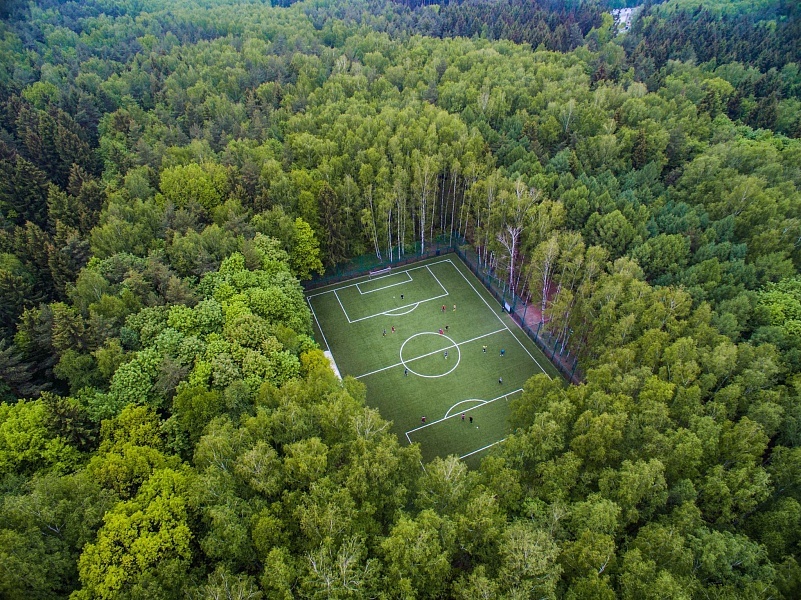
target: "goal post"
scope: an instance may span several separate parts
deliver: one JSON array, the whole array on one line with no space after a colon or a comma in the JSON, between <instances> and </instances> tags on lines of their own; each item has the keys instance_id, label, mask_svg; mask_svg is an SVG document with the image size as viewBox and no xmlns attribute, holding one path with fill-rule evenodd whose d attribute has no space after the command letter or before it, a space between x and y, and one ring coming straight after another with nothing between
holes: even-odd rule
<instances>
[{"instance_id":1,"label":"goal post","mask_svg":"<svg viewBox=\"0 0 801 600\"><path fill-rule=\"evenodd\" d=\"M391 266L390 266L383 268L369 271L369 278L371 279L375 277L382 276L390 273L391 271Z\"/></svg>"}]
</instances>

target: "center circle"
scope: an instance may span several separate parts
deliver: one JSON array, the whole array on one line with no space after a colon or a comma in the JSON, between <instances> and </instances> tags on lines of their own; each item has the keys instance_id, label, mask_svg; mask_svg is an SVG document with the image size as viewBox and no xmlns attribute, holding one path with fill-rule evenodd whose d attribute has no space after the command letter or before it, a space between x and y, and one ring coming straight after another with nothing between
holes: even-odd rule
<instances>
[{"instance_id":1,"label":"center circle","mask_svg":"<svg viewBox=\"0 0 801 600\"><path fill-rule=\"evenodd\" d=\"M433 332L422 332L413 335L406 339L401 346L399 354L400 356L400 361L409 372L420 377L429 378L437 378L445 376L449 374L455 370L459 364L461 357L460 351L458 345L451 338L446 335ZM418 337L427 335L432 335L446 340L450 345L444 348L410 359L410 362L425 357L434 355L453 348L456 350L456 356L452 367L447 371L443 373L434 375L428 375L422 374L409 367L409 364L404 360L403 355L404 348L408 342Z\"/></svg>"}]
</instances>

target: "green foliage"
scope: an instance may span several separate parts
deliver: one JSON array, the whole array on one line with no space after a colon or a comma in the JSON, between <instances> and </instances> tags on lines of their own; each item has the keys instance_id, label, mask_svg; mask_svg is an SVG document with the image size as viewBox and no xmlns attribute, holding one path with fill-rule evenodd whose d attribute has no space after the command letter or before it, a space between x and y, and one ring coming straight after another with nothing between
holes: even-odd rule
<instances>
[{"instance_id":1,"label":"green foliage","mask_svg":"<svg viewBox=\"0 0 801 600\"><path fill-rule=\"evenodd\" d=\"M166 469L156 471L133 499L119 503L105 515L103 527L99 530L96 542L86 545L78 564L82 588L74 594L76 598L105 598L138 597L150 589L163 598L174 597L185 580L191 557L191 532L188 522L189 515L186 495L191 484L191 476L185 472Z\"/></svg>"},{"instance_id":2,"label":"green foliage","mask_svg":"<svg viewBox=\"0 0 801 600\"><path fill-rule=\"evenodd\" d=\"M128 203L126 198L117 197L112 199L101 214L99 224L92 230L90 237L92 254L101 258L107 258L115 254L125 252L140 256L146 256L149 251L161 247L163 210L152 200L145 201L139 200Z\"/></svg>"},{"instance_id":3,"label":"green foliage","mask_svg":"<svg viewBox=\"0 0 801 600\"><path fill-rule=\"evenodd\" d=\"M293 226L293 241L290 251L290 265L294 274L302 280L311 278L312 272L323 273L323 265L319 258L320 254L319 242L309 224L299 217L295 219Z\"/></svg>"},{"instance_id":4,"label":"green foliage","mask_svg":"<svg viewBox=\"0 0 801 600\"><path fill-rule=\"evenodd\" d=\"M216 390L211 391L195 387L183 387L176 395L173 401L173 411L182 427L188 434L191 441L197 441L206 425L215 417L222 413L225 407L222 393Z\"/></svg>"},{"instance_id":5,"label":"green foliage","mask_svg":"<svg viewBox=\"0 0 801 600\"><path fill-rule=\"evenodd\" d=\"M671 2L646 7L628 35L617 39L601 2L452 2L439 6L354 0L342 3L186 2L93 0L81 3L5 3L0 50L0 389L0 570L0 597L16 598L338 597L799 598L801 296L797 274L801 261L801 119L797 8L793 2ZM381 263L407 258L438 239L470 246L485 267L544 319L543 332L580 363L581 386L535 377L512 407L511 434L473 471L452 456L420 467L420 450L394 437L357 380L338 381L312 339L314 329L299 281L368 251Z\"/></svg>"},{"instance_id":6,"label":"green foliage","mask_svg":"<svg viewBox=\"0 0 801 600\"><path fill-rule=\"evenodd\" d=\"M99 487L87 473L65 476L49 475L33 479L26 491L6 495L3 500L0 522L0 535L4 538L0 585L4 595L10 598L59 597L68 595L77 585L77 560L84 544L92 540L102 523L104 514L114 506L116 498Z\"/></svg>"},{"instance_id":7,"label":"green foliage","mask_svg":"<svg viewBox=\"0 0 801 600\"><path fill-rule=\"evenodd\" d=\"M173 167L165 169L161 172L160 188L166 200L181 208L195 202L205 209L209 211L221 204L226 198L228 191L228 177L224 167L211 163L198 164L191 163L186 165Z\"/></svg>"},{"instance_id":8,"label":"green foliage","mask_svg":"<svg viewBox=\"0 0 801 600\"><path fill-rule=\"evenodd\" d=\"M12 405L0 403L0 475L5 476L15 473L29 475L39 472L69 472L77 466L81 458L80 452L65 439L60 436L52 434L49 428L49 416L47 407L42 400L30 401L22 400Z\"/></svg>"}]
</instances>

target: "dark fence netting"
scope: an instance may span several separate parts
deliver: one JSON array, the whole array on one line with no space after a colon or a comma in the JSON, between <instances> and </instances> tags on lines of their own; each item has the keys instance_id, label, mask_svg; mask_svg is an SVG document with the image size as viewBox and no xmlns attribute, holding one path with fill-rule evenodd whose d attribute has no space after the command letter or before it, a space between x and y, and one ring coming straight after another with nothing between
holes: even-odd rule
<instances>
[{"instance_id":1,"label":"dark fence netting","mask_svg":"<svg viewBox=\"0 0 801 600\"><path fill-rule=\"evenodd\" d=\"M546 356L567 380L578 385L583 379L583 375L579 367L577 358L566 348L569 338L559 339L546 331L539 308L510 291L508 284L497 277L494 271L483 264L478 254L468 244L453 248L457 254L485 286L510 316L521 328L540 348Z\"/></svg>"},{"instance_id":2,"label":"dark fence netting","mask_svg":"<svg viewBox=\"0 0 801 600\"><path fill-rule=\"evenodd\" d=\"M419 243L411 250L407 245L402 254L397 249L393 249L391 260L385 256L380 259L374 254L357 257L346 263L338 264L327 269L323 275L316 276L302 284L307 291L368 274L372 271L391 266L396 267L421 261L425 259L449 253L456 253L530 339L536 343L550 361L569 382L577 384L583 380L583 374L578 364L578 358L567 349L567 339L560 339L546 331L538 307L511 292L508 285L496 276L494 270L483 264L478 254L462 238L454 245L446 235L427 245L423 251Z\"/></svg>"},{"instance_id":3,"label":"dark fence netting","mask_svg":"<svg viewBox=\"0 0 801 600\"><path fill-rule=\"evenodd\" d=\"M402 252L397 248L392 248L391 257L384 255L379 259L375 254L363 255L344 263L340 263L328 268L321 276L315 276L303 283L304 289L310 290L347 280L356 277L366 275L370 272L390 266L396 267L417 262L446 253L455 251L455 246L449 242L449 236L440 236L434 242L426 243L424 250L419 242L412 247L407 245Z\"/></svg>"}]
</instances>

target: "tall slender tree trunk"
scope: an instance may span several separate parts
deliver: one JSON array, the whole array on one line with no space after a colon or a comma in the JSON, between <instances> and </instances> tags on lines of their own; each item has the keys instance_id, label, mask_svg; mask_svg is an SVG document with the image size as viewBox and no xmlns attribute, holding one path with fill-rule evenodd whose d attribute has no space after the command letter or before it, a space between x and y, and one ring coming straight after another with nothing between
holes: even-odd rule
<instances>
[{"instance_id":1,"label":"tall slender tree trunk","mask_svg":"<svg viewBox=\"0 0 801 600\"><path fill-rule=\"evenodd\" d=\"M445 230L446 217L445 204L445 190L447 187L447 175L444 171L441 176L437 178L440 183L440 224L439 231L440 229L440 234L444 234Z\"/></svg>"},{"instance_id":2,"label":"tall slender tree trunk","mask_svg":"<svg viewBox=\"0 0 801 600\"><path fill-rule=\"evenodd\" d=\"M390 204L387 214L387 253L389 257L389 261L392 262L394 257L394 253L392 243L392 209Z\"/></svg>"},{"instance_id":3,"label":"tall slender tree trunk","mask_svg":"<svg viewBox=\"0 0 801 600\"><path fill-rule=\"evenodd\" d=\"M369 186L367 194L370 213L370 221L372 237L377 258L382 261L381 252L378 237L377 227L375 217L372 186Z\"/></svg>"}]
</instances>

